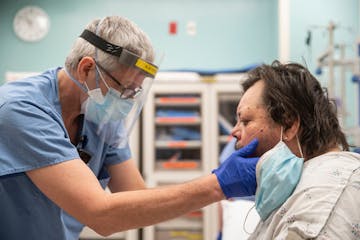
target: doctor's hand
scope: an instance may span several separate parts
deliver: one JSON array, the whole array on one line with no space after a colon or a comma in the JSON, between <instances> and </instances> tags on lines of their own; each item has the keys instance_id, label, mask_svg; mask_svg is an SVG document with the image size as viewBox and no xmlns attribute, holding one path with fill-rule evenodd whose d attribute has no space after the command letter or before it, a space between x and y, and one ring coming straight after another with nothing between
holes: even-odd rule
<instances>
[{"instance_id":1,"label":"doctor's hand","mask_svg":"<svg viewBox=\"0 0 360 240\"><path fill-rule=\"evenodd\" d=\"M255 139L239 150L231 154L220 166L220 167L212 171L217 177L219 183L223 192L227 199L234 197L242 197L255 195L256 187L257 186L256 179L256 165L259 159L258 157L249 157L254 153L256 148L259 140Z\"/></svg>"}]
</instances>

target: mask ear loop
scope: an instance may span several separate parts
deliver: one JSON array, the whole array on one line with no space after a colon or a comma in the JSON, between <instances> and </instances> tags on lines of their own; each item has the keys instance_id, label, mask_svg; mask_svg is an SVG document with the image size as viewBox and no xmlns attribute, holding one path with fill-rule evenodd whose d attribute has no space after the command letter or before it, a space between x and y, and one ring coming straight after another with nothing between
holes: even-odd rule
<instances>
[{"instance_id":1,"label":"mask ear loop","mask_svg":"<svg viewBox=\"0 0 360 240\"><path fill-rule=\"evenodd\" d=\"M301 156L301 158L304 158L302 150L298 137L297 133L296 135L297 143Z\"/></svg>"},{"instance_id":2,"label":"mask ear loop","mask_svg":"<svg viewBox=\"0 0 360 240\"><path fill-rule=\"evenodd\" d=\"M304 158L302 150L298 137L297 133L296 136L296 138L298 147L301 155L301 158ZM281 126L281 135L280 139L282 142L283 130L283 126Z\"/></svg>"},{"instance_id":3,"label":"mask ear loop","mask_svg":"<svg viewBox=\"0 0 360 240\"><path fill-rule=\"evenodd\" d=\"M248 218L250 212L254 209L255 205L255 203L248 211L246 215L245 219L243 223L243 230L246 234L250 235L254 232L248 232L246 228L246 222Z\"/></svg>"},{"instance_id":4,"label":"mask ear loop","mask_svg":"<svg viewBox=\"0 0 360 240\"><path fill-rule=\"evenodd\" d=\"M109 91L110 88L104 79L104 77L97 65L95 63L95 65L97 72L101 79L104 84L107 88Z\"/></svg>"},{"instance_id":5,"label":"mask ear loop","mask_svg":"<svg viewBox=\"0 0 360 240\"><path fill-rule=\"evenodd\" d=\"M79 83L70 73L67 69L68 68L64 67L65 72L70 79L79 87L86 93L88 90L87 86L84 87L84 84Z\"/></svg>"},{"instance_id":6,"label":"mask ear loop","mask_svg":"<svg viewBox=\"0 0 360 240\"><path fill-rule=\"evenodd\" d=\"M84 82L85 89L86 89L88 93L90 90L86 82Z\"/></svg>"}]
</instances>

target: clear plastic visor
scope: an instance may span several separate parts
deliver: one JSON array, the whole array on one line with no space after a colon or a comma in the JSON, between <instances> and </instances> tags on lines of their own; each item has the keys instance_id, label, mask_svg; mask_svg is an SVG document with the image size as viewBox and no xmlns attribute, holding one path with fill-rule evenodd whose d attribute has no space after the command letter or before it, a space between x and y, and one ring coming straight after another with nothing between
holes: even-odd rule
<instances>
[{"instance_id":1,"label":"clear plastic visor","mask_svg":"<svg viewBox=\"0 0 360 240\"><path fill-rule=\"evenodd\" d=\"M97 48L113 56L118 57L119 69L111 72L107 70L106 66L101 65L101 62L96 64L101 78L108 89L104 97L104 101L100 102L86 101L85 105L89 110L94 108L99 109L94 113L89 114L96 114L99 116L92 116L92 119L100 119L97 123L97 135L109 145L113 147L123 148L127 146L129 136L138 118L156 74L163 57L161 54L156 56L154 61L150 62L144 59L130 51L120 46L115 45L98 36L94 33L88 30L84 30L80 36ZM87 107L93 104L91 107Z\"/></svg>"},{"instance_id":2,"label":"clear plastic visor","mask_svg":"<svg viewBox=\"0 0 360 240\"><path fill-rule=\"evenodd\" d=\"M113 147L119 148L123 148L127 146L129 139L131 133L139 116L147 97L149 91L153 83L156 72L153 67L155 64L147 65L149 63L138 57L136 61L131 61L131 57L122 58L124 61L116 71L109 71L99 63L96 63L100 77L99 81L104 81L108 90L104 96L104 105L112 104L113 106L103 113L103 116L98 116L101 120L97 127L97 134L104 142ZM112 100L107 101L109 98L108 94L115 95L111 97ZM140 59L140 67L138 67Z\"/></svg>"}]
</instances>

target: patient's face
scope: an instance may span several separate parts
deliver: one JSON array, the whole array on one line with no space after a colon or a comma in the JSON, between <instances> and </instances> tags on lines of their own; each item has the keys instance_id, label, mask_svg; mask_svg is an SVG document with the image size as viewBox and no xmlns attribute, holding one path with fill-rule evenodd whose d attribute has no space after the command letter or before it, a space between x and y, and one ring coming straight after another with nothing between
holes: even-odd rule
<instances>
[{"instance_id":1,"label":"patient's face","mask_svg":"<svg viewBox=\"0 0 360 240\"><path fill-rule=\"evenodd\" d=\"M281 127L272 120L264 106L262 98L262 95L265 85L261 79L246 91L239 102L237 109L237 122L232 131L232 135L237 138L236 149L242 148L255 138L258 138L259 144L254 155L259 156L273 147L279 142Z\"/></svg>"}]
</instances>

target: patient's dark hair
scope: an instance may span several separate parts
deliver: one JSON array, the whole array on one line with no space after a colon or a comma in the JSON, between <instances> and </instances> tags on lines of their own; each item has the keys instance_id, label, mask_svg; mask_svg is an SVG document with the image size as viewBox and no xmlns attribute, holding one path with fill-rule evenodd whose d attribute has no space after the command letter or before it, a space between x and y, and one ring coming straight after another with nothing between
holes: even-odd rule
<instances>
[{"instance_id":1,"label":"patient's dark hair","mask_svg":"<svg viewBox=\"0 0 360 240\"><path fill-rule=\"evenodd\" d=\"M348 150L349 146L339 124L336 113L336 109L333 103L329 101L328 97L318 81L306 68L299 64L294 63L282 64L278 61L274 61L271 65L264 64L250 71L248 78L242 85L245 92L248 89L255 83L260 80L265 81L265 87L263 93L263 101L272 119L286 129L289 128L296 119L300 119L300 127L298 137L304 153L307 158L314 157L326 152L331 148L338 146L342 146L343 150Z\"/></svg>"}]
</instances>

